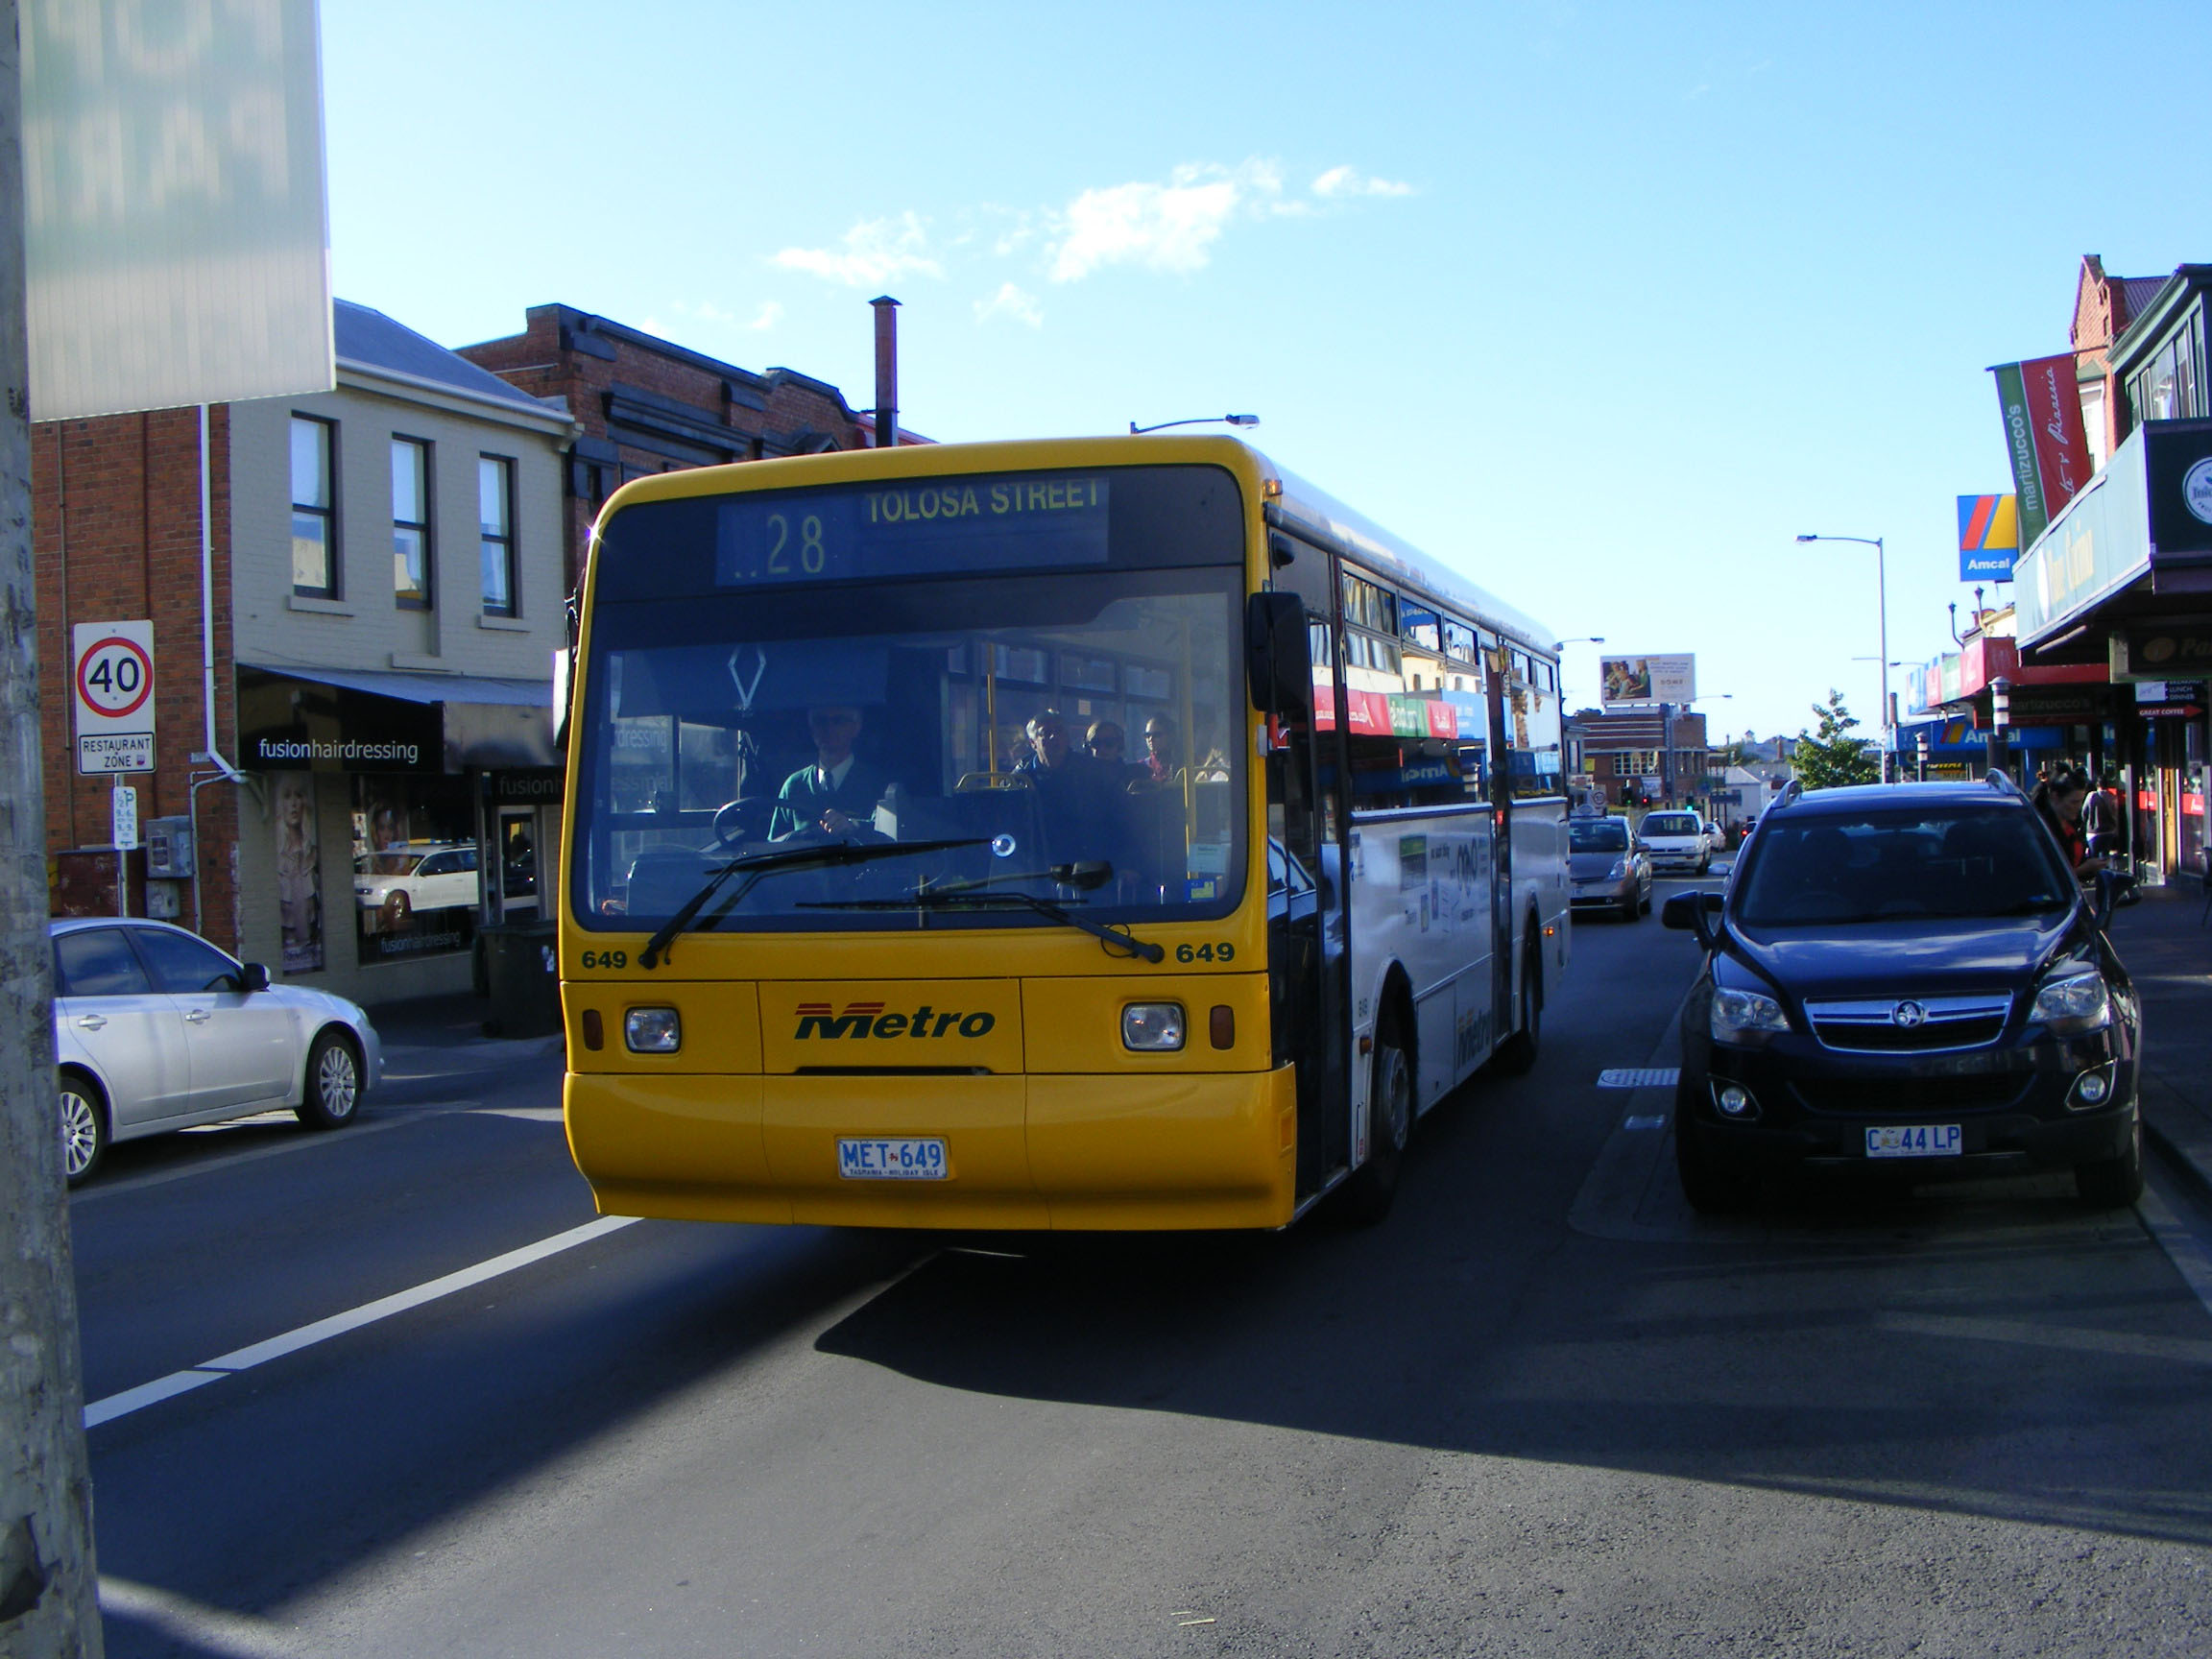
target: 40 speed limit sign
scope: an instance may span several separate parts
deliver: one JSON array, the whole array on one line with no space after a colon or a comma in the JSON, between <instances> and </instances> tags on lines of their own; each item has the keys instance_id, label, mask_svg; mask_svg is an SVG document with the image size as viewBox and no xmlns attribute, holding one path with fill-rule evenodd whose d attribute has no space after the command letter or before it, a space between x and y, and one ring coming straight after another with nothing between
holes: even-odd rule
<instances>
[{"instance_id":1,"label":"40 speed limit sign","mask_svg":"<svg viewBox=\"0 0 2212 1659\"><path fill-rule=\"evenodd\" d=\"M81 623L73 628L73 673L79 773L94 775L151 771L155 770L154 626L151 620Z\"/></svg>"}]
</instances>

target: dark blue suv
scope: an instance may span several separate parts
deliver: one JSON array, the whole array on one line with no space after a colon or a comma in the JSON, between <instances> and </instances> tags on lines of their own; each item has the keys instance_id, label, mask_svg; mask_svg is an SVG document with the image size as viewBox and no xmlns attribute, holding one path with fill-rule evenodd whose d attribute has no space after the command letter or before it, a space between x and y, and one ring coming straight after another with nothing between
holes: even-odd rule
<instances>
[{"instance_id":1,"label":"dark blue suv","mask_svg":"<svg viewBox=\"0 0 2212 1659\"><path fill-rule=\"evenodd\" d=\"M2032 805L2001 775L1986 783L1905 784L1785 793L1743 853L1725 894L1683 893L1666 902L1664 925L1696 931L1708 952L1683 1016L1675 1132L1679 1174L1687 1199L1701 1212L1747 1207L1763 1171L1795 1165L1904 1169L1915 1177L2072 1168L2080 1198L2097 1208L2132 1205L2144 1185L2136 1093L2141 1004L2104 932L2122 880L2105 876L2094 896L2083 892Z\"/></svg>"}]
</instances>

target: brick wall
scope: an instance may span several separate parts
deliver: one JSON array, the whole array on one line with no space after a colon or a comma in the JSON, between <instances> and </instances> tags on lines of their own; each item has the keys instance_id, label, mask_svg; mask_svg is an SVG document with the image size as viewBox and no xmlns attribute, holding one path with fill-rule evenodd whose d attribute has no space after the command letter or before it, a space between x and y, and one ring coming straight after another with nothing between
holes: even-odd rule
<instances>
[{"instance_id":1,"label":"brick wall","mask_svg":"<svg viewBox=\"0 0 2212 1659\"><path fill-rule=\"evenodd\" d=\"M462 355L537 397L563 397L584 431L568 470L565 504L566 576L572 590L593 519L605 497L630 477L723 461L679 441L663 440L610 420L610 405L620 387L668 400L721 435L731 462L866 445L869 437L836 388L782 369L756 373L561 304L529 307L523 333L455 349Z\"/></svg>"},{"instance_id":2,"label":"brick wall","mask_svg":"<svg viewBox=\"0 0 2212 1659\"><path fill-rule=\"evenodd\" d=\"M111 779L77 775L72 676L72 627L83 622L152 619L155 627L156 770L127 779L138 788L140 820L187 813L192 753L204 750L199 439L196 408L35 424L32 437L32 477L48 852L108 844ZM238 937L235 788L219 782L200 791L200 904L204 931L217 943L234 949ZM210 410L217 732L226 755L235 746L229 618L228 410L220 404ZM185 889L182 922L192 922L191 892Z\"/></svg>"}]
</instances>

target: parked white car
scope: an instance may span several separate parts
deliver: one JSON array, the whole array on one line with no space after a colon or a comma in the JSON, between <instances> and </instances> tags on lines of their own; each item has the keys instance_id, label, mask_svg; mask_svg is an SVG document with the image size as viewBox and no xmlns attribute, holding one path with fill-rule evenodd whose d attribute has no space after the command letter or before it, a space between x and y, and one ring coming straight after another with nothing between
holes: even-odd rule
<instances>
[{"instance_id":1,"label":"parked white car","mask_svg":"<svg viewBox=\"0 0 2212 1659\"><path fill-rule=\"evenodd\" d=\"M1703 823L1703 833L1709 854L1718 854L1727 852L1729 844L1728 831L1718 823L1708 820Z\"/></svg>"},{"instance_id":2,"label":"parked white car","mask_svg":"<svg viewBox=\"0 0 2212 1659\"><path fill-rule=\"evenodd\" d=\"M1685 870L1701 875L1707 870L1712 853L1705 837L1703 823L1695 813L1684 810L1664 810L1648 813L1638 828L1637 842L1648 854L1655 870Z\"/></svg>"},{"instance_id":3,"label":"parked white car","mask_svg":"<svg viewBox=\"0 0 2212 1659\"><path fill-rule=\"evenodd\" d=\"M411 842L357 858L355 893L358 907L378 912L387 927L402 926L414 912L477 905L482 898L477 848L468 843Z\"/></svg>"},{"instance_id":4,"label":"parked white car","mask_svg":"<svg viewBox=\"0 0 2212 1659\"><path fill-rule=\"evenodd\" d=\"M54 1023L65 1174L73 1187L90 1176L112 1142L287 1107L310 1129L335 1129L350 1121L383 1071L380 1040L363 1008L344 998L303 987L272 984L262 964L243 964L185 929L147 919L60 919L49 924L55 980Z\"/></svg>"}]
</instances>

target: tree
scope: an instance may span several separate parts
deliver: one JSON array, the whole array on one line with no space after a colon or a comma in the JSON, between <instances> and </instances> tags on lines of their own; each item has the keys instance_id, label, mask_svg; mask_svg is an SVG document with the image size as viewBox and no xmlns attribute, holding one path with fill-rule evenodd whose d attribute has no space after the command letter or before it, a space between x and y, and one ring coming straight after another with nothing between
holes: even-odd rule
<instances>
[{"instance_id":1,"label":"tree","mask_svg":"<svg viewBox=\"0 0 2212 1659\"><path fill-rule=\"evenodd\" d=\"M1860 724L1846 709L1840 691L1833 689L1825 706L1812 705L1819 724L1812 733L1801 731L1791 758L1794 775L1808 789L1877 782L1881 777L1878 762L1866 750L1863 741L1850 734Z\"/></svg>"}]
</instances>

